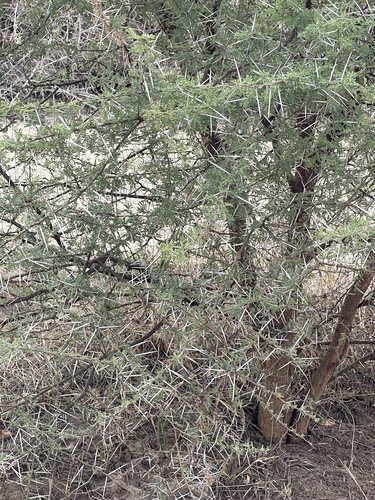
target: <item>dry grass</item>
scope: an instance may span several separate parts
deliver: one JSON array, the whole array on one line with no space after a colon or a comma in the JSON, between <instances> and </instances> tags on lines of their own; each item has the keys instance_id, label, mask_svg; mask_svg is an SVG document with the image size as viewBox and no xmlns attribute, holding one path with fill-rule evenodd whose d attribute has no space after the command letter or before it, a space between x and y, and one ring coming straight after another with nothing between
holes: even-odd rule
<instances>
[{"instance_id":1,"label":"dry grass","mask_svg":"<svg viewBox=\"0 0 375 500\"><path fill-rule=\"evenodd\" d=\"M222 310L212 307L208 318L199 307L180 306L170 311L163 326L147 341L132 348L128 345L149 331L166 311L141 304L125 308L126 315L112 312L99 323L94 300L73 307L59 319L38 322L31 314L41 305L37 301L25 311L21 304L12 314L23 314L17 329L14 322L6 325L8 332L2 339L2 359L0 374L3 437L2 452L3 498L99 499L152 498L194 499L215 498L282 498L289 492L287 477L272 477L275 455L262 446L254 426L256 398L261 379L254 362L257 356L257 340L252 340L245 320L232 319ZM205 300L213 303L215 294Z\"/></svg>"},{"instance_id":2,"label":"dry grass","mask_svg":"<svg viewBox=\"0 0 375 500\"><path fill-rule=\"evenodd\" d=\"M11 432L12 437L3 441L3 471L6 489L16 485L25 497L76 498L112 498L113 489L135 487L141 494L155 498L183 498L187 494L192 498L213 498L213 492L229 473L228 468L240 468L234 472L240 484L244 460L249 468L252 461L252 446L247 443L245 417L229 393L225 373L215 373L216 382L211 379L210 367L203 364L204 349L179 352L188 360L183 364L160 349L167 342L168 334L160 334L159 338L146 344L138 351L119 354L101 363L95 363L95 371L91 383L87 386L88 371L60 385L60 380L84 365L82 356L70 360L61 352L52 352L41 339L18 341L19 346L1 366L3 427ZM40 395L48 385L52 389ZM199 356L200 362L192 359Z\"/></svg>"}]
</instances>

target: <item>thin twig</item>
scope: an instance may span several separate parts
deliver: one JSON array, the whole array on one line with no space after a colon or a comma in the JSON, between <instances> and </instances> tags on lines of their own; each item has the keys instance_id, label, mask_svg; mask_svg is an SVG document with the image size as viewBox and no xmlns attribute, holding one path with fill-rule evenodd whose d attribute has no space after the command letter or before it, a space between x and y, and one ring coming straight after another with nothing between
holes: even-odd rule
<instances>
[{"instance_id":1,"label":"thin twig","mask_svg":"<svg viewBox=\"0 0 375 500\"><path fill-rule=\"evenodd\" d=\"M92 371L86 382L83 392L78 396L78 400L81 399L86 392L94 374L94 365L92 361L88 365L81 368L60 380L59 381L44 388L32 398L36 400L53 389L58 387L85 373L89 370L93 370ZM160 329L165 323L166 319L170 313L169 310L164 319L160 321L147 333L143 337L123 346L119 349L110 351L104 354L98 359L101 361L108 358L117 353L125 351L127 348L139 345L148 339ZM0 415L7 413L7 412L23 405L29 403L30 398L22 398L21 400L1 412Z\"/></svg>"},{"instance_id":2,"label":"thin twig","mask_svg":"<svg viewBox=\"0 0 375 500\"><path fill-rule=\"evenodd\" d=\"M375 358L375 349L374 351L356 360L352 363L346 367L341 370L332 377L331 380L332 381L336 379L345 373L349 371L356 365L360 363L362 363L369 360L374 360Z\"/></svg>"}]
</instances>

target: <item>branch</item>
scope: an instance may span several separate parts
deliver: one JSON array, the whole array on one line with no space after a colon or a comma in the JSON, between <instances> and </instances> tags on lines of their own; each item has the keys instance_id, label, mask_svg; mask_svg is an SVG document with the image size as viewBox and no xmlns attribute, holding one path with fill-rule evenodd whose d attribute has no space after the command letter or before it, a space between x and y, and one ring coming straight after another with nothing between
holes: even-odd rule
<instances>
[{"instance_id":1,"label":"branch","mask_svg":"<svg viewBox=\"0 0 375 500\"><path fill-rule=\"evenodd\" d=\"M298 35L298 29L296 25L292 30L287 39L284 43L283 46L285 47L291 43ZM309 10L312 9L312 0L306 0L305 7L305 8Z\"/></svg>"},{"instance_id":2,"label":"branch","mask_svg":"<svg viewBox=\"0 0 375 500\"><path fill-rule=\"evenodd\" d=\"M375 345L375 340L350 340L349 342L348 340L348 345ZM310 345L320 346L321 345L330 345L331 343L331 341L321 341L323 342L319 342L311 344Z\"/></svg>"},{"instance_id":3,"label":"branch","mask_svg":"<svg viewBox=\"0 0 375 500\"><path fill-rule=\"evenodd\" d=\"M92 379L94 367L94 362L89 362L88 365L81 368L55 383L45 387L32 398L36 400L53 389L61 386L75 378L86 373L86 372L90 370L89 383ZM125 345L119 349L110 351L102 355L99 359L100 362L118 353L125 351L127 348L139 345L156 333L165 323L166 319L170 313L170 311L168 311L164 319L158 322L149 332L139 339ZM13 405L0 412L0 416L13 409L17 408L30 402L30 398L25 397ZM84 389L84 394L87 390L87 382Z\"/></svg>"},{"instance_id":4,"label":"branch","mask_svg":"<svg viewBox=\"0 0 375 500\"><path fill-rule=\"evenodd\" d=\"M15 183L12 179L8 174L0 162L0 172L1 176L5 179L10 187L15 188L17 187Z\"/></svg>"},{"instance_id":5,"label":"branch","mask_svg":"<svg viewBox=\"0 0 375 500\"><path fill-rule=\"evenodd\" d=\"M9 186L15 189L20 189L8 174L0 162L0 174L7 182ZM53 234L52 233L52 238L57 242L59 246L63 248L63 245L61 240L61 236L58 232ZM33 207L35 211L39 216L42 215L42 211L35 206ZM30 230L26 228L22 230L21 231L20 235L27 233L32 234ZM49 223L49 227L53 232L53 228L51 223ZM17 225L14 221L12 223Z\"/></svg>"},{"instance_id":6,"label":"branch","mask_svg":"<svg viewBox=\"0 0 375 500\"><path fill-rule=\"evenodd\" d=\"M7 223L15 226L22 231L27 231L30 237L30 241L26 238L22 241L25 242L31 243L35 245L37 240L33 232L27 230L24 226L14 219L10 219L6 217L0 217L0 220L2 220Z\"/></svg>"},{"instance_id":7,"label":"branch","mask_svg":"<svg viewBox=\"0 0 375 500\"><path fill-rule=\"evenodd\" d=\"M0 307L10 306L18 303L23 302L30 300L35 297L41 295L48 293L50 291L47 289L43 289L33 292L26 296L21 296L14 299L6 303L0 304Z\"/></svg>"},{"instance_id":8,"label":"branch","mask_svg":"<svg viewBox=\"0 0 375 500\"><path fill-rule=\"evenodd\" d=\"M353 368L356 364L362 363L369 360L375 360L375 350L370 353L356 360L346 367L341 370L336 374L332 376L330 382L336 379Z\"/></svg>"}]
</instances>

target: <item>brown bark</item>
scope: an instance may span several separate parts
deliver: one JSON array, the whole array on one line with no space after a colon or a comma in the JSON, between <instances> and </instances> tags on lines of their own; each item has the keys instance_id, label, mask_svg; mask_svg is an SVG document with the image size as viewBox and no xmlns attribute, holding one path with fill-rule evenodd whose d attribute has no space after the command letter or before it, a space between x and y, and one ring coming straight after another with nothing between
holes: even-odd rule
<instances>
[{"instance_id":1,"label":"brown bark","mask_svg":"<svg viewBox=\"0 0 375 500\"><path fill-rule=\"evenodd\" d=\"M260 395L257 420L257 426L264 437L270 441L279 441L284 438L287 434L292 416L292 410L285 410L286 403L290 399L291 379L291 360L289 354L286 353L289 345L292 340L288 335L284 333L285 341L281 346L282 350L275 350L264 362L262 366L262 371L266 374L262 382L263 387ZM284 310L274 322L273 328L281 337L289 321L295 319L297 311L291 308Z\"/></svg>"},{"instance_id":2,"label":"brown bark","mask_svg":"<svg viewBox=\"0 0 375 500\"><path fill-rule=\"evenodd\" d=\"M297 309L285 308L274 322L274 329L278 337L282 339L279 351L273 352L263 364L262 368L266 375L262 382L262 390L260 394L257 423L260 431L269 441L282 439L287 435L294 411L288 408L288 401L292 400L291 389L291 357L286 353L292 341L285 328L290 320L295 319L298 313ZM317 162L312 154L311 159L311 166L307 166L307 158L303 158L295 167L294 177L289 182L290 191L292 198L292 205L295 210L295 216L289 227L288 238L287 258L296 261L296 265L302 268L310 258L305 252L310 240L309 226L311 214L311 209L314 192L318 177L316 169ZM314 134L317 116L308 112L306 109L302 109L297 116L296 126L300 132L300 137L305 140ZM263 122L269 134L271 119L267 122ZM295 301L298 302L298 294L295 290Z\"/></svg>"},{"instance_id":3,"label":"brown bark","mask_svg":"<svg viewBox=\"0 0 375 500\"><path fill-rule=\"evenodd\" d=\"M291 411L285 411L285 404L289 397L291 374L290 357L287 355L282 355L275 353L265 362L262 367L266 374L263 383L264 387L261 394L258 411L257 424L259 429L265 438L271 442L278 441L284 438L288 432L291 415Z\"/></svg>"},{"instance_id":4,"label":"brown bark","mask_svg":"<svg viewBox=\"0 0 375 500\"><path fill-rule=\"evenodd\" d=\"M338 365L346 354L350 335L352 328L354 318L359 305L375 274L374 268L375 262L375 252L372 250L369 258L370 268L361 272L347 293L342 305L339 318L334 333L332 340L326 353L322 358L318 367L311 380L309 390L304 402L304 406L307 407L319 401L322 396L325 392L330 381ZM292 443L300 441L306 435L310 421L310 417L299 409L294 416L293 431L289 437L288 441Z\"/></svg>"}]
</instances>

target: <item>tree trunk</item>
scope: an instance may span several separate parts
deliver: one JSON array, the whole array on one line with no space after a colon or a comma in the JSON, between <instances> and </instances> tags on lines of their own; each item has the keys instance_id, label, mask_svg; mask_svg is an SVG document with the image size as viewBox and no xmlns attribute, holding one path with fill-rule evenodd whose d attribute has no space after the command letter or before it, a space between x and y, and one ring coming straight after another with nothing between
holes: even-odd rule
<instances>
[{"instance_id":1,"label":"tree trunk","mask_svg":"<svg viewBox=\"0 0 375 500\"><path fill-rule=\"evenodd\" d=\"M291 411L285 411L285 403L289 398L291 374L290 358L286 355L281 355L278 353L274 353L263 363L263 369L266 375L262 382L264 387L261 393L259 404L257 422L258 427L264 437L272 443L272 441L279 441L285 437L289 429L289 424L291 417Z\"/></svg>"},{"instance_id":2,"label":"tree trunk","mask_svg":"<svg viewBox=\"0 0 375 500\"><path fill-rule=\"evenodd\" d=\"M293 340L286 331L286 327L289 321L295 319L298 313L298 306L294 309L286 309L281 312L279 318L275 320L277 337L281 338L280 351L275 350L264 363L262 367L266 374L263 380L262 389L259 400L257 424L260 431L269 441L282 439L287 435L293 412L288 406L288 402L292 400L291 390L291 357L286 353ZM304 157L296 166L293 179L289 180L289 185L291 196L291 205L295 210L295 216L290 225L287 237L288 243L286 259L291 261L293 266L297 266L297 271L304 268L309 259L306 253L311 237L309 229L311 213L311 207L315 188L318 178L317 169L306 166L306 160ZM299 128L301 137L304 141L314 134L317 116L304 109L298 114L296 126ZM268 124L272 122L268 118L264 123L267 129L267 133L273 133ZM277 139L273 140L276 155L278 148ZM298 289L294 293L295 302L298 303ZM317 162L311 165L316 168Z\"/></svg>"},{"instance_id":3,"label":"tree trunk","mask_svg":"<svg viewBox=\"0 0 375 500\"><path fill-rule=\"evenodd\" d=\"M303 407L307 408L318 401L325 392L334 372L346 353L350 334L352 330L353 321L358 307L375 274L374 268L375 264L375 252L371 251L369 258L369 269L362 271L357 278L349 290L342 305L339 318L334 333L331 343L325 355L323 356L317 369L311 380L310 387L301 409L295 412L292 432L287 440L292 443L299 442L306 435L310 421L310 417L303 412Z\"/></svg>"}]
</instances>

